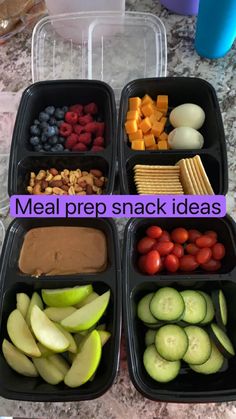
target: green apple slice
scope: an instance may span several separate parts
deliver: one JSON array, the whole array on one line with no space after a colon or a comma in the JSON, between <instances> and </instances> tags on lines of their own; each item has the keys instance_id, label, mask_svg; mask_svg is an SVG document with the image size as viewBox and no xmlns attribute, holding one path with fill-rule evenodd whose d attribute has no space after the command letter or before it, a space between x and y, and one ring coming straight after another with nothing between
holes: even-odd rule
<instances>
[{"instance_id":1,"label":"green apple slice","mask_svg":"<svg viewBox=\"0 0 236 419\"><path fill-rule=\"evenodd\" d=\"M51 307L65 307L72 306L78 303L84 299L90 294L92 293L93 289L92 285L90 283L89 285L77 286L72 288L54 289L42 289L42 297L45 304Z\"/></svg>"},{"instance_id":2,"label":"green apple slice","mask_svg":"<svg viewBox=\"0 0 236 419\"><path fill-rule=\"evenodd\" d=\"M99 334L101 341L102 346L104 346L107 341L108 341L111 336L111 333L107 331L103 330L97 330Z\"/></svg>"},{"instance_id":3,"label":"green apple slice","mask_svg":"<svg viewBox=\"0 0 236 419\"><path fill-rule=\"evenodd\" d=\"M31 314L31 318L30 318L32 330L33 330L34 334L41 344L55 352L64 352L69 346L69 340L65 336L56 326L46 315L39 307L35 305L32 309Z\"/></svg>"},{"instance_id":4,"label":"green apple slice","mask_svg":"<svg viewBox=\"0 0 236 419\"><path fill-rule=\"evenodd\" d=\"M27 355L35 357L40 357L41 355L35 340L24 318L19 310L15 309L9 316L7 322L7 328L8 334L11 340L16 347Z\"/></svg>"},{"instance_id":5,"label":"green apple slice","mask_svg":"<svg viewBox=\"0 0 236 419\"><path fill-rule=\"evenodd\" d=\"M71 306L67 306L69 307L49 307L44 310L45 313L49 319L53 321L58 322L62 321L63 319L67 317L71 314L76 311L76 308Z\"/></svg>"},{"instance_id":6,"label":"green apple slice","mask_svg":"<svg viewBox=\"0 0 236 419\"><path fill-rule=\"evenodd\" d=\"M42 358L43 357L47 357L46 358L50 356L55 354L56 353L51 350L47 348L39 342L37 342L37 345L41 353Z\"/></svg>"},{"instance_id":7,"label":"green apple slice","mask_svg":"<svg viewBox=\"0 0 236 419\"><path fill-rule=\"evenodd\" d=\"M43 304L42 300L37 292L34 292L31 298L29 306L26 317L26 321L29 327L31 327L30 319L33 306L35 305L39 307L42 311L43 309Z\"/></svg>"},{"instance_id":8,"label":"green apple slice","mask_svg":"<svg viewBox=\"0 0 236 419\"><path fill-rule=\"evenodd\" d=\"M68 317L61 321L61 325L67 330L71 332L76 332L83 331L88 329L98 322L99 319L101 318L105 311L109 302L110 296L110 291L103 294L90 303L79 309Z\"/></svg>"},{"instance_id":9,"label":"green apple slice","mask_svg":"<svg viewBox=\"0 0 236 419\"><path fill-rule=\"evenodd\" d=\"M24 293L17 293L16 296L16 307L21 313L24 318L26 318L27 313L30 303L30 299L28 295Z\"/></svg>"},{"instance_id":10,"label":"green apple slice","mask_svg":"<svg viewBox=\"0 0 236 419\"><path fill-rule=\"evenodd\" d=\"M77 309L82 307L87 304L91 302L97 298L99 297L99 293L98 295L97 293L93 291L91 294L90 294L84 299L79 303L74 306L77 308Z\"/></svg>"},{"instance_id":11,"label":"green apple slice","mask_svg":"<svg viewBox=\"0 0 236 419\"><path fill-rule=\"evenodd\" d=\"M2 345L2 350L6 361L11 368L20 374L29 377L37 377L38 375L37 371L34 365L28 358L6 339L4 339Z\"/></svg>"},{"instance_id":12,"label":"green apple slice","mask_svg":"<svg viewBox=\"0 0 236 419\"><path fill-rule=\"evenodd\" d=\"M70 333L61 326L61 324L57 323L54 324L58 327L58 328L64 335L68 340L69 342L69 347L67 348L68 352L75 353L77 352L77 345L75 340L71 333Z\"/></svg>"},{"instance_id":13,"label":"green apple slice","mask_svg":"<svg viewBox=\"0 0 236 419\"><path fill-rule=\"evenodd\" d=\"M61 371L51 362L46 358L40 357L42 358L33 358L33 362L39 374L46 382L50 384L55 385L63 381L64 377Z\"/></svg>"},{"instance_id":14,"label":"green apple slice","mask_svg":"<svg viewBox=\"0 0 236 419\"><path fill-rule=\"evenodd\" d=\"M64 378L70 368L69 364L66 361L61 355L55 354L47 358L63 375Z\"/></svg>"},{"instance_id":15,"label":"green apple slice","mask_svg":"<svg viewBox=\"0 0 236 419\"><path fill-rule=\"evenodd\" d=\"M102 349L100 336L96 330L93 330L87 338L83 346L81 351L76 356L70 369L66 375L64 379L65 384L72 388L80 386L88 381L93 375L97 369L101 358Z\"/></svg>"}]
</instances>

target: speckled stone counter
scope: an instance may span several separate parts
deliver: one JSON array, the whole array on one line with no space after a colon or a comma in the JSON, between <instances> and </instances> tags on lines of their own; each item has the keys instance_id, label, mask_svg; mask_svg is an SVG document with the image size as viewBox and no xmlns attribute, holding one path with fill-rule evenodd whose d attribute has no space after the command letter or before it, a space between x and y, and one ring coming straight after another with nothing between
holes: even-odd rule
<instances>
[{"instance_id":1,"label":"speckled stone counter","mask_svg":"<svg viewBox=\"0 0 236 419\"><path fill-rule=\"evenodd\" d=\"M194 419L202 418L211 419L231 419L236 418L236 402L203 404L179 404L152 402L142 397L136 390L129 379L124 351L122 350L120 368L117 378L111 389L101 398L93 401L66 403L39 403L21 402L5 400L0 398L0 416L13 416L35 418L59 418L102 419L106 418L117 419L140 419L175 418L186 419L190 417ZM168 52L168 63L167 70L169 76L194 76L203 78L210 82L215 87L219 100L223 118L227 143L229 174L229 191L227 197L227 211L236 219L236 136L235 132L236 124L236 63L235 59L236 46L224 58L212 61L200 58L195 52L194 47L195 18L179 16L170 13L159 5L158 0L129 0L127 4L127 10L151 12L158 15L163 21L167 30ZM31 34L29 30L13 38L6 44L0 47L0 91L18 91L26 87L31 81ZM121 220L117 224L121 238L127 220ZM6 227L11 218L7 217L2 220Z\"/></svg>"}]
</instances>

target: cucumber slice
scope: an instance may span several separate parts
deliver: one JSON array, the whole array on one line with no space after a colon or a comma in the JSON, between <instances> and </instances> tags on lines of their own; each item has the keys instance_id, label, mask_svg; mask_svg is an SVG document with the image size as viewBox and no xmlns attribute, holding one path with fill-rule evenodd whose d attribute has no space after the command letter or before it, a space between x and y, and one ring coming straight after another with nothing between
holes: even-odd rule
<instances>
[{"instance_id":1,"label":"cucumber slice","mask_svg":"<svg viewBox=\"0 0 236 419\"><path fill-rule=\"evenodd\" d=\"M220 351L225 357L229 358L234 356L235 355L235 351L232 343L226 334L216 323L212 323L210 326L209 330L212 338L215 344Z\"/></svg>"},{"instance_id":2,"label":"cucumber slice","mask_svg":"<svg viewBox=\"0 0 236 419\"><path fill-rule=\"evenodd\" d=\"M186 352L188 348L188 338L184 330L179 325L170 324L161 327L156 333L155 342L156 349L159 354L165 359L169 361L175 361L179 360L183 357Z\"/></svg>"},{"instance_id":3,"label":"cucumber slice","mask_svg":"<svg viewBox=\"0 0 236 419\"><path fill-rule=\"evenodd\" d=\"M224 358L220 351L218 350L213 341L211 341L212 349L210 357L206 362L200 365L197 365L189 364L189 367L193 370L198 373L201 373L207 375L215 373L219 371L223 365L224 361Z\"/></svg>"},{"instance_id":4,"label":"cucumber slice","mask_svg":"<svg viewBox=\"0 0 236 419\"><path fill-rule=\"evenodd\" d=\"M188 337L189 345L187 350L184 356L183 355L183 360L189 364L195 364L197 365L205 363L209 358L211 354L211 342L207 332L203 329L197 326L188 326L184 329Z\"/></svg>"},{"instance_id":5,"label":"cucumber slice","mask_svg":"<svg viewBox=\"0 0 236 419\"><path fill-rule=\"evenodd\" d=\"M139 318L141 320L146 323L154 324L157 323L157 320L152 314L149 307L150 307L150 303L154 295L154 293L150 293L146 295L139 301L137 308L137 315Z\"/></svg>"},{"instance_id":6,"label":"cucumber slice","mask_svg":"<svg viewBox=\"0 0 236 419\"><path fill-rule=\"evenodd\" d=\"M156 330L160 327L166 323L162 322L158 322L158 319L157 322L155 324L149 323L144 322L144 324L147 328L151 329Z\"/></svg>"},{"instance_id":7,"label":"cucumber slice","mask_svg":"<svg viewBox=\"0 0 236 419\"><path fill-rule=\"evenodd\" d=\"M148 346L149 346L155 343L156 330L149 329L149 331L148 329L145 335L145 345Z\"/></svg>"},{"instance_id":8,"label":"cucumber slice","mask_svg":"<svg viewBox=\"0 0 236 419\"><path fill-rule=\"evenodd\" d=\"M202 324L206 324L211 322L213 320L215 313L214 306L211 297L206 293L202 291L197 291L205 298L206 304L206 314L204 318L200 323Z\"/></svg>"},{"instance_id":9,"label":"cucumber slice","mask_svg":"<svg viewBox=\"0 0 236 419\"><path fill-rule=\"evenodd\" d=\"M222 291L223 290L214 290L212 293L212 298L215 309L216 320L220 327L225 328L225 327L227 323L227 305L225 297Z\"/></svg>"},{"instance_id":10,"label":"cucumber slice","mask_svg":"<svg viewBox=\"0 0 236 419\"><path fill-rule=\"evenodd\" d=\"M146 348L144 352L143 359L144 366L146 370L150 377L159 382L164 382L162 383L168 382L174 379L178 374L180 370L181 365L181 361L168 361L161 357L156 350L155 345L151 345Z\"/></svg>"},{"instance_id":11,"label":"cucumber slice","mask_svg":"<svg viewBox=\"0 0 236 419\"><path fill-rule=\"evenodd\" d=\"M185 308L183 299L181 295L178 291L173 288L169 287L163 287L158 290L153 297L150 303L150 310L154 317L160 320L167 321L172 321L176 320L176 321L180 318L183 313Z\"/></svg>"},{"instance_id":12,"label":"cucumber slice","mask_svg":"<svg viewBox=\"0 0 236 419\"><path fill-rule=\"evenodd\" d=\"M185 310L182 317L182 320L187 322L188 323L192 324L196 324L200 322L205 318L207 309L207 305L205 299L198 291L190 290L186 290L181 292L180 293L184 301L185 306Z\"/></svg>"}]
</instances>

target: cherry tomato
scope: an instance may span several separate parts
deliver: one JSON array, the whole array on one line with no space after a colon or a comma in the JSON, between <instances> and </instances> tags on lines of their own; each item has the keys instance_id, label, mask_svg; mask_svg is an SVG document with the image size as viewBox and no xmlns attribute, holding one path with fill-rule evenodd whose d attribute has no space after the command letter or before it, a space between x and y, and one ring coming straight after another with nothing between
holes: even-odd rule
<instances>
[{"instance_id":1,"label":"cherry tomato","mask_svg":"<svg viewBox=\"0 0 236 419\"><path fill-rule=\"evenodd\" d=\"M188 232L189 234L188 241L191 243L195 243L195 240L202 235L198 230L194 229L190 229Z\"/></svg>"},{"instance_id":2,"label":"cherry tomato","mask_svg":"<svg viewBox=\"0 0 236 419\"><path fill-rule=\"evenodd\" d=\"M156 250L152 250L146 255L145 268L146 272L150 275L153 275L157 273L160 269L160 267L161 261L159 252Z\"/></svg>"},{"instance_id":3,"label":"cherry tomato","mask_svg":"<svg viewBox=\"0 0 236 419\"><path fill-rule=\"evenodd\" d=\"M179 227L180 228L175 228L171 233L171 240L176 243L182 244L186 242L188 240L189 234L187 230L185 228Z\"/></svg>"},{"instance_id":4,"label":"cherry tomato","mask_svg":"<svg viewBox=\"0 0 236 419\"><path fill-rule=\"evenodd\" d=\"M146 259L146 255L141 255L138 260L138 268L140 272L145 274L146 272L146 265L145 267Z\"/></svg>"},{"instance_id":5,"label":"cherry tomato","mask_svg":"<svg viewBox=\"0 0 236 419\"><path fill-rule=\"evenodd\" d=\"M165 256L172 252L172 251L174 247L174 243L170 242L158 242L153 246L153 250L157 250L159 252L160 256Z\"/></svg>"},{"instance_id":6,"label":"cherry tomato","mask_svg":"<svg viewBox=\"0 0 236 419\"><path fill-rule=\"evenodd\" d=\"M165 256L161 256L160 261L160 267L159 272L163 271L165 267L165 259L166 257Z\"/></svg>"},{"instance_id":7,"label":"cherry tomato","mask_svg":"<svg viewBox=\"0 0 236 419\"><path fill-rule=\"evenodd\" d=\"M202 264L206 263L210 260L212 256L212 252L210 248L202 248L200 249L199 249L195 257L197 262L200 264Z\"/></svg>"},{"instance_id":8,"label":"cherry tomato","mask_svg":"<svg viewBox=\"0 0 236 419\"><path fill-rule=\"evenodd\" d=\"M199 249L200 248L195 245L197 244L192 243L188 243L186 247L185 248L186 252L191 255L195 255L194 256L198 253Z\"/></svg>"},{"instance_id":9,"label":"cherry tomato","mask_svg":"<svg viewBox=\"0 0 236 419\"><path fill-rule=\"evenodd\" d=\"M178 257L176 258L179 258L183 256L184 254L184 249L182 245L177 243L176 244L175 242L174 247L171 253L172 254L176 256Z\"/></svg>"},{"instance_id":10,"label":"cherry tomato","mask_svg":"<svg viewBox=\"0 0 236 419\"><path fill-rule=\"evenodd\" d=\"M214 238L211 236L206 235L202 235L202 236L197 238L195 242L195 243L199 248L212 247L216 242L216 238Z\"/></svg>"},{"instance_id":11,"label":"cherry tomato","mask_svg":"<svg viewBox=\"0 0 236 419\"><path fill-rule=\"evenodd\" d=\"M162 234L162 229L158 226L150 226L146 231L147 236L154 239L158 239Z\"/></svg>"},{"instance_id":12,"label":"cherry tomato","mask_svg":"<svg viewBox=\"0 0 236 419\"><path fill-rule=\"evenodd\" d=\"M225 249L224 245L218 242L218 243L215 244L212 248L212 256L214 260L219 260L223 259L223 258L225 255Z\"/></svg>"},{"instance_id":13,"label":"cherry tomato","mask_svg":"<svg viewBox=\"0 0 236 419\"><path fill-rule=\"evenodd\" d=\"M217 233L216 232L212 230L209 230L204 233L204 234L214 238L216 238L216 242L217 240Z\"/></svg>"},{"instance_id":14,"label":"cherry tomato","mask_svg":"<svg viewBox=\"0 0 236 419\"><path fill-rule=\"evenodd\" d=\"M163 230L161 235L158 240L158 242L168 242L172 239L170 239L170 234L165 230Z\"/></svg>"},{"instance_id":15,"label":"cherry tomato","mask_svg":"<svg viewBox=\"0 0 236 419\"><path fill-rule=\"evenodd\" d=\"M183 257L179 259L180 265L180 270L185 271L194 271L199 265L196 260L194 256L192 255L184 255Z\"/></svg>"},{"instance_id":16,"label":"cherry tomato","mask_svg":"<svg viewBox=\"0 0 236 419\"><path fill-rule=\"evenodd\" d=\"M165 261L165 266L168 271L173 273L177 271L179 268L180 263L178 257L173 254L170 254L166 256Z\"/></svg>"},{"instance_id":17,"label":"cherry tomato","mask_svg":"<svg viewBox=\"0 0 236 419\"><path fill-rule=\"evenodd\" d=\"M137 249L139 253L144 254L148 253L152 248L155 243L156 243L155 239L153 239L149 237L145 237L140 240L139 241L137 245Z\"/></svg>"},{"instance_id":18,"label":"cherry tomato","mask_svg":"<svg viewBox=\"0 0 236 419\"><path fill-rule=\"evenodd\" d=\"M206 263L202 264L201 265L201 266L204 270L209 271L216 271L220 269L221 267L221 262L217 260L211 259Z\"/></svg>"}]
</instances>

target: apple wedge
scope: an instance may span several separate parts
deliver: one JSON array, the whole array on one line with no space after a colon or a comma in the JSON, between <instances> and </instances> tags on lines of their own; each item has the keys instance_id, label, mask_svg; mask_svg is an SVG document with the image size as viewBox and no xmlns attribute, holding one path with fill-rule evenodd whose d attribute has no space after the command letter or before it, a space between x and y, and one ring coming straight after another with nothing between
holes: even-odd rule
<instances>
[{"instance_id":1,"label":"apple wedge","mask_svg":"<svg viewBox=\"0 0 236 419\"><path fill-rule=\"evenodd\" d=\"M83 331L88 329L98 322L104 313L108 305L110 297L110 290L109 290L88 304L77 310L72 314L63 320L61 321L61 325L67 330L71 332L76 332Z\"/></svg>"},{"instance_id":2,"label":"apple wedge","mask_svg":"<svg viewBox=\"0 0 236 419\"><path fill-rule=\"evenodd\" d=\"M75 340L71 333L70 333L61 326L61 324L57 323L55 323L56 327L61 331L68 340L69 342L69 347L67 348L68 352L75 353L77 352L77 345Z\"/></svg>"},{"instance_id":3,"label":"apple wedge","mask_svg":"<svg viewBox=\"0 0 236 419\"><path fill-rule=\"evenodd\" d=\"M66 351L69 346L69 340L65 336L56 326L46 315L39 307L35 305L32 309L30 318L32 330L33 330L34 334L41 344L55 352L62 352Z\"/></svg>"},{"instance_id":4,"label":"apple wedge","mask_svg":"<svg viewBox=\"0 0 236 419\"><path fill-rule=\"evenodd\" d=\"M95 293L97 292L94 292L94 291L90 294L84 299L79 303L74 306L78 309L79 308L80 308L96 299L98 296L99 298L99 294Z\"/></svg>"},{"instance_id":5,"label":"apple wedge","mask_svg":"<svg viewBox=\"0 0 236 419\"><path fill-rule=\"evenodd\" d=\"M101 341L102 346L104 346L107 341L108 341L111 336L111 333L107 331L103 330L97 330L99 334Z\"/></svg>"},{"instance_id":6,"label":"apple wedge","mask_svg":"<svg viewBox=\"0 0 236 419\"><path fill-rule=\"evenodd\" d=\"M28 358L6 339L4 339L2 345L2 349L4 357L9 366L14 370L20 374L29 377L37 377L38 373L34 365Z\"/></svg>"},{"instance_id":7,"label":"apple wedge","mask_svg":"<svg viewBox=\"0 0 236 419\"><path fill-rule=\"evenodd\" d=\"M31 298L29 306L26 317L26 321L29 327L31 327L30 320L32 309L34 305L38 306L42 311L43 307L43 303L42 300L37 292L34 292Z\"/></svg>"},{"instance_id":8,"label":"apple wedge","mask_svg":"<svg viewBox=\"0 0 236 419\"><path fill-rule=\"evenodd\" d=\"M61 371L51 362L46 358L40 357L42 358L34 358L32 359L35 366L39 374L46 382L50 384L55 385L63 381L64 377Z\"/></svg>"},{"instance_id":9,"label":"apple wedge","mask_svg":"<svg viewBox=\"0 0 236 419\"><path fill-rule=\"evenodd\" d=\"M30 303L30 299L27 294L23 293L17 293L16 296L16 307L21 313L24 318L26 318L27 313Z\"/></svg>"},{"instance_id":10,"label":"apple wedge","mask_svg":"<svg viewBox=\"0 0 236 419\"><path fill-rule=\"evenodd\" d=\"M76 308L71 306L67 306L69 307L49 307L44 310L44 312L50 320L57 322L59 322L63 320L63 319L67 317L71 314L76 311Z\"/></svg>"},{"instance_id":11,"label":"apple wedge","mask_svg":"<svg viewBox=\"0 0 236 419\"><path fill-rule=\"evenodd\" d=\"M65 307L72 306L78 303L84 299L90 294L92 293L93 289L92 285L90 284L88 285L76 286L72 288L54 289L42 289L42 297L45 304L51 307Z\"/></svg>"},{"instance_id":12,"label":"apple wedge","mask_svg":"<svg viewBox=\"0 0 236 419\"><path fill-rule=\"evenodd\" d=\"M66 361L62 356L58 354L51 355L53 356L48 357L48 359L63 375L64 378L70 368L69 364Z\"/></svg>"},{"instance_id":13,"label":"apple wedge","mask_svg":"<svg viewBox=\"0 0 236 419\"><path fill-rule=\"evenodd\" d=\"M36 357L40 357L41 355L35 340L24 318L19 310L15 309L9 316L7 322L7 328L8 334L11 340L16 347L20 350L27 355Z\"/></svg>"},{"instance_id":14,"label":"apple wedge","mask_svg":"<svg viewBox=\"0 0 236 419\"><path fill-rule=\"evenodd\" d=\"M67 373L64 379L65 384L72 388L81 386L89 380L93 375L97 369L101 358L102 349L100 336L96 330L93 330L87 338L81 350L77 355L74 360L70 369Z\"/></svg>"},{"instance_id":15,"label":"apple wedge","mask_svg":"<svg viewBox=\"0 0 236 419\"><path fill-rule=\"evenodd\" d=\"M39 342L37 342L37 345L41 353L42 358L43 357L47 357L46 358L50 356L55 354L55 352L47 348Z\"/></svg>"}]
</instances>

